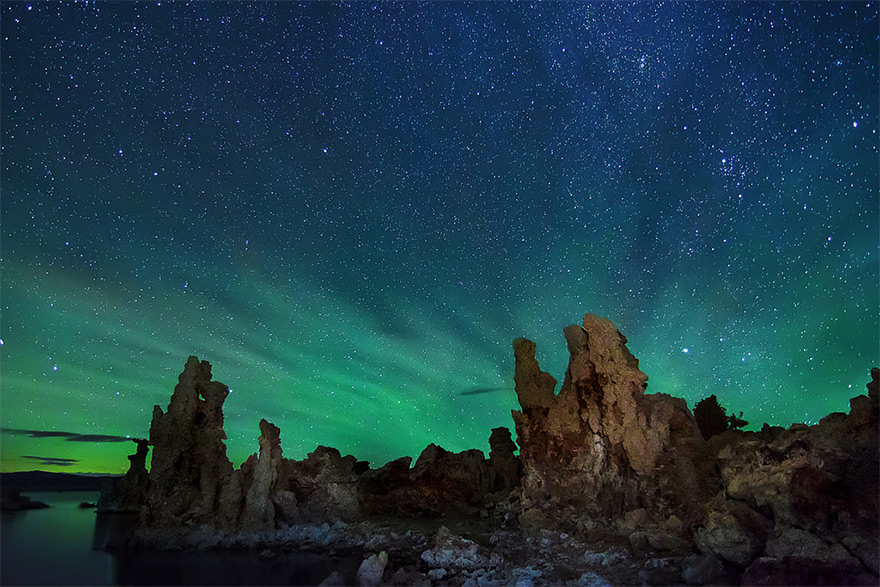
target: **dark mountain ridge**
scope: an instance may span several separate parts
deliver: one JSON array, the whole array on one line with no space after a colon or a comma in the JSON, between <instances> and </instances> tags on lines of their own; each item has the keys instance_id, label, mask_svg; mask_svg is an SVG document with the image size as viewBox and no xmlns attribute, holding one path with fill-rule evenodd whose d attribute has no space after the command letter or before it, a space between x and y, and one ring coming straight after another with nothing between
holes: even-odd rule
<instances>
[{"instance_id":1,"label":"dark mountain ridge","mask_svg":"<svg viewBox=\"0 0 880 587\"><path fill-rule=\"evenodd\" d=\"M31 471L0 473L0 485L15 487L21 491L58 491L62 492L73 491L100 491L106 481L119 475L95 475L81 474L59 473L35 470Z\"/></svg>"}]
</instances>

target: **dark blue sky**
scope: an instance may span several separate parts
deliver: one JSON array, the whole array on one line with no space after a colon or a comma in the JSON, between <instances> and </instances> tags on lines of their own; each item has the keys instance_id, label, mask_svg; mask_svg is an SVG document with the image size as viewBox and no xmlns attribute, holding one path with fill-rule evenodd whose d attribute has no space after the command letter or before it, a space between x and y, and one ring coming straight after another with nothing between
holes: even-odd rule
<instances>
[{"instance_id":1,"label":"dark blue sky","mask_svg":"<svg viewBox=\"0 0 880 587\"><path fill-rule=\"evenodd\" d=\"M561 380L567 359L561 329L590 311L608 317L623 331L650 380L649 391L683 396L691 405L710 394L754 424L817 420L862 391L878 355L878 3L279 3L15 3L2 5L2 424L5 428L144 437L154 403L165 405L188 354L212 361L216 378L234 388L226 407L230 452L237 461L255 450L261 416L281 426L285 454L299 458L320 442L377 462L419 451L430 441L455 450L485 445L491 426L512 425L512 338L535 339L542 365ZM83 471L124 468L128 443L93 445L8 434L2 445L2 470L30 467L23 456L70 457Z\"/></svg>"}]
</instances>

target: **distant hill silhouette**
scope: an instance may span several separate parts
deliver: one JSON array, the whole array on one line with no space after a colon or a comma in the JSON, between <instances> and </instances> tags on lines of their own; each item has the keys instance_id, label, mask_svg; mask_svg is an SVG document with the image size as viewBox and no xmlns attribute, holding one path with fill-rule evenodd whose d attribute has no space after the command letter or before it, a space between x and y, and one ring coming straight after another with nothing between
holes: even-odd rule
<instances>
[{"instance_id":1,"label":"distant hill silhouette","mask_svg":"<svg viewBox=\"0 0 880 587\"><path fill-rule=\"evenodd\" d=\"M99 491L107 478L117 477L117 475L87 475L49 472L41 471L0 473L0 484L16 487L22 491Z\"/></svg>"}]
</instances>

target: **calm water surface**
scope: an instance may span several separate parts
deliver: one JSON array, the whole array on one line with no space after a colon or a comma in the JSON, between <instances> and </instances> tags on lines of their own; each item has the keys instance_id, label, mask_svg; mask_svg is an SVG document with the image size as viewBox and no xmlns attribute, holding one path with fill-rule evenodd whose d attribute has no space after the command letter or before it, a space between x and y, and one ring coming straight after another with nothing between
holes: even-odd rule
<instances>
[{"instance_id":1,"label":"calm water surface","mask_svg":"<svg viewBox=\"0 0 880 587\"><path fill-rule=\"evenodd\" d=\"M29 492L24 495L49 504L51 508L4 514L0 522L0 581L4 585L113 585L114 569L112 557L106 552L92 550L92 544L96 515L92 509L79 509L80 502L96 502L99 494L95 492Z\"/></svg>"},{"instance_id":2,"label":"calm water surface","mask_svg":"<svg viewBox=\"0 0 880 587\"><path fill-rule=\"evenodd\" d=\"M3 586L30 585L317 585L334 570L341 573L348 583L354 583L361 557L340 558L304 553L285 553L264 561L249 551L195 552L166 552L142 551L117 555L94 549L97 516L92 509L79 509L80 502L97 502L98 492L26 492L30 498L50 504L51 508L3 515L0 525L0 582ZM103 541L106 528L98 528L98 541Z\"/></svg>"}]
</instances>

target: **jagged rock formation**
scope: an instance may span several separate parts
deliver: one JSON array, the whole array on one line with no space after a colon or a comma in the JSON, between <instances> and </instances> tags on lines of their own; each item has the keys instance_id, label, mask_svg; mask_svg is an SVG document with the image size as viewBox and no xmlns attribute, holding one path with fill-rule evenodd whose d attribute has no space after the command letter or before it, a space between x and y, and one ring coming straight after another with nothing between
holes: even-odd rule
<instances>
[{"instance_id":1,"label":"jagged rock formation","mask_svg":"<svg viewBox=\"0 0 880 587\"><path fill-rule=\"evenodd\" d=\"M210 364L193 356L189 358L165 412L155 405L149 436L153 451L146 507L143 511L143 523L150 525L171 525L214 523L218 513L222 489L228 485L234 469L226 454L222 406L229 392L228 387L212 380Z\"/></svg>"},{"instance_id":2,"label":"jagged rock formation","mask_svg":"<svg viewBox=\"0 0 880 587\"><path fill-rule=\"evenodd\" d=\"M490 456L487 460L481 450L473 449L454 454L432 443L423 451L413 467L409 457L394 460L378 470L365 472L360 483L362 504L365 511L374 514L437 516L447 512L472 513L506 499L511 490L519 484L519 462L514 453L515 447L506 428L495 428L490 437Z\"/></svg>"},{"instance_id":3,"label":"jagged rock formation","mask_svg":"<svg viewBox=\"0 0 880 587\"><path fill-rule=\"evenodd\" d=\"M433 444L426 448L412 469L409 456L371 472L367 463L320 445L302 461L283 458L279 428L264 419L260 422L259 453L251 456L236 470L225 454L222 406L228 394L228 387L212 380L210 363L190 356L165 412L155 406L148 444L153 446L152 468L148 476L145 467L148 442L140 443L128 474L102 495L103 511L140 511L140 527L155 530L166 528L207 527L223 532L263 532L299 523L349 521L380 514L411 515L435 515L454 510L473 512L495 500L503 500L518 483L519 465L508 429L494 429L490 438L491 454L488 460L479 449L453 454Z\"/></svg>"},{"instance_id":4,"label":"jagged rock formation","mask_svg":"<svg viewBox=\"0 0 880 587\"><path fill-rule=\"evenodd\" d=\"M267 536L303 524L409 516L485 519L518 535L517 523L543 544L551 528L560 541L626 537L636 557L663 556L679 562L652 570L652 581L706 583L785 584L819 581L825 584L877 584L880 576L880 448L878 438L880 370L873 369L867 395L851 399L849 414L833 413L814 426L764 427L758 433L729 430L705 440L684 401L664 394L645 395L647 378L626 346L626 340L610 321L587 313L582 324L564 329L571 358L559 394L555 393L556 379L541 371L535 357L535 344L525 339L514 340L516 392L522 409L513 413L520 456L507 428L492 429L489 458L477 449L453 453L431 443L415 461L405 456L374 470L352 456L322 445L300 462L283 458L280 429L264 419L260 422L259 451L235 470L226 455L222 407L229 389L211 379L210 364L190 356L166 412L155 407L149 441L153 448L152 469L146 475L147 442L140 442L129 473L101 498L107 509L138 511L142 543L166 545L171 531L198 535L199 544L217 545L219 536ZM471 542L440 531L435 548L421 553L430 579L441 581L447 572L465 573L444 562L449 552L478 566L495 564ZM385 562L376 555L361 573L364 584L382 577Z\"/></svg>"},{"instance_id":5,"label":"jagged rock formation","mask_svg":"<svg viewBox=\"0 0 880 587\"><path fill-rule=\"evenodd\" d=\"M525 339L514 340L516 391L522 410L513 412L523 469L521 517L525 523L536 526L556 525L581 521L612 522L624 518L627 513L659 523L674 515L691 525L702 517L699 504L716 491L703 441L693 417L683 400L663 394L644 395L648 377L638 368L638 362L626 347L626 340L610 321L587 313L581 326L573 325L563 329L571 357L559 395L554 394L556 379L541 370L535 357L535 343Z\"/></svg>"},{"instance_id":6,"label":"jagged rock formation","mask_svg":"<svg viewBox=\"0 0 880 587\"><path fill-rule=\"evenodd\" d=\"M880 371L873 368L867 394L850 400L850 414L833 413L813 426L796 424L767 438L765 434L745 432L727 432L713 439L710 444L724 488L709 504L712 513L695 535L700 549L740 568L746 568L746 578L752 584L803 583L803 578L813 573L828 584L876 584L880 569L880 473L878 425L880 410L877 387Z\"/></svg>"},{"instance_id":7,"label":"jagged rock formation","mask_svg":"<svg viewBox=\"0 0 880 587\"><path fill-rule=\"evenodd\" d=\"M248 487L245 498L241 524L243 529L253 531L271 529L275 527L275 506L272 500L272 495L279 473L279 466L282 460L282 453L280 437L280 429L263 418L260 422L261 435L259 439L259 457L251 456L242 467L242 475L248 479Z\"/></svg>"},{"instance_id":8,"label":"jagged rock formation","mask_svg":"<svg viewBox=\"0 0 880 587\"><path fill-rule=\"evenodd\" d=\"M275 489L276 495L275 501L277 510L286 523L301 522L351 520L357 518L360 512L358 497L358 486L359 472L363 471L365 463L359 461L351 455L343 457L337 449L320 445L302 461L286 460L280 465L279 482Z\"/></svg>"},{"instance_id":9,"label":"jagged rock formation","mask_svg":"<svg viewBox=\"0 0 880 587\"><path fill-rule=\"evenodd\" d=\"M146 467L146 461L149 450L149 445L147 439L133 439L137 446L135 454L129 456L130 466L124 477L108 479L103 488L97 505L97 511L103 513L113 512L124 513L140 513L141 509L146 502L149 474Z\"/></svg>"},{"instance_id":10,"label":"jagged rock formation","mask_svg":"<svg viewBox=\"0 0 880 587\"><path fill-rule=\"evenodd\" d=\"M626 340L609 321L587 313L582 327L570 326L564 330L571 357L560 394L553 393L557 381L539 369L533 343L522 338L514 341L516 390L523 411L513 411L524 473L519 507L520 519L529 526L585 530L611 526L628 535L633 552L705 553L684 570L691 585L742 575L747 584L803 584L812 575L827 584L877 584L880 568L880 469L878 439L878 369L872 369L867 396L852 398L850 414L832 414L813 427L797 423L786 430L765 425L760 433L729 431L705 441L684 401L661 394L644 395L647 378L625 346Z\"/></svg>"}]
</instances>

